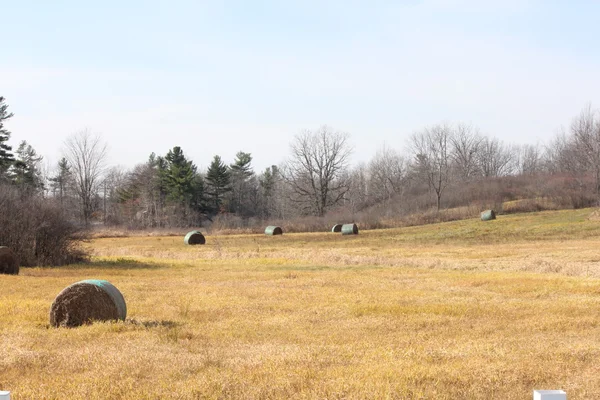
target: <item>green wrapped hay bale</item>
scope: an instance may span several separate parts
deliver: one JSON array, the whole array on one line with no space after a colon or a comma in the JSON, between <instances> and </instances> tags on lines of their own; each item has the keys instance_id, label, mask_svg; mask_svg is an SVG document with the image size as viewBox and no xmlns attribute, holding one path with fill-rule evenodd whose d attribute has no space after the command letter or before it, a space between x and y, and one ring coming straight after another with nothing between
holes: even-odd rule
<instances>
[{"instance_id":1,"label":"green wrapped hay bale","mask_svg":"<svg viewBox=\"0 0 600 400\"><path fill-rule=\"evenodd\" d=\"M344 224L341 229L342 235L355 235L359 233L358 228L356 224Z\"/></svg>"},{"instance_id":2,"label":"green wrapped hay bale","mask_svg":"<svg viewBox=\"0 0 600 400\"><path fill-rule=\"evenodd\" d=\"M487 221L496 219L496 214L494 210L487 210L481 213L481 220L483 221Z\"/></svg>"},{"instance_id":3,"label":"green wrapped hay bale","mask_svg":"<svg viewBox=\"0 0 600 400\"><path fill-rule=\"evenodd\" d=\"M342 226L344 225L340 224L335 224L337 225L334 225L331 231L332 232L338 233L342 231Z\"/></svg>"},{"instance_id":4,"label":"green wrapped hay bale","mask_svg":"<svg viewBox=\"0 0 600 400\"><path fill-rule=\"evenodd\" d=\"M0 274L18 275L19 271L19 264L15 253L9 248L5 246L0 246Z\"/></svg>"},{"instance_id":5,"label":"green wrapped hay bale","mask_svg":"<svg viewBox=\"0 0 600 400\"><path fill-rule=\"evenodd\" d=\"M94 321L125 320L127 311L125 301L120 291L108 281L102 280L84 280L73 284L62 290L57 296L51 306L50 313L50 325L56 327L75 327L90 323Z\"/></svg>"},{"instance_id":6,"label":"green wrapped hay bale","mask_svg":"<svg viewBox=\"0 0 600 400\"><path fill-rule=\"evenodd\" d=\"M268 235L282 235L283 233L282 228L281 228L277 226L267 226L265 230L265 234Z\"/></svg>"},{"instance_id":7,"label":"green wrapped hay bale","mask_svg":"<svg viewBox=\"0 0 600 400\"><path fill-rule=\"evenodd\" d=\"M199 244L202 245L206 243L205 238L200 231L192 231L188 233L187 234L184 239L184 243L188 245L195 245Z\"/></svg>"}]
</instances>

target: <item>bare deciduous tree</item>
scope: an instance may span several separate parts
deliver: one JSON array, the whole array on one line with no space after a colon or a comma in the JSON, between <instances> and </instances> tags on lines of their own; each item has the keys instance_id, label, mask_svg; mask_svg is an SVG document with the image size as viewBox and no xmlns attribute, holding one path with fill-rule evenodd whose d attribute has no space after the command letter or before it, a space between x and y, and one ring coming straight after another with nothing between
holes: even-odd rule
<instances>
[{"instance_id":1,"label":"bare deciduous tree","mask_svg":"<svg viewBox=\"0 0 600 400\"><path fill-rule=\"evenodd\" d=\"M407 161L398 152L384 145L376 154L370 162L368 167L369 175L369 196L376 201L383 201L388 202L395 194L401 194L405 183L407 168Z\"/></svg>"},{"instance_id":2,"label":"bare deciduous tree","mask_svg":"<svg viewBox=\"0 0 600 400\"><path fill-rule=\"evenodd\" d=\"M73 134L64 141L64 155L71 165L74 181L75 179L75 190L80 200L82 221L88 226L94 209L94 198L98 191L98 186L101 181L101 177L105 167L105 163L108 152L107 146L102 140L100 135L93 134L90 130L86 129Z\"/></svg>"},{"instance_id":3,"label":"bare deciduous tree","mask_svg":"<svg viewBox=\"0 0 600 400\"><path fill-rule=\"evenodd\" d=\"M437 209L440 211L442 195L449 183L451 171L450 160L451 162L451 154L450 143L453 132L451 127L445 123L427 128L420 132L413 134L410 140L410 146L415 159L415 166L420 176L427 181L430 188L435 192L437 203Z\"/></svg>"},{"instance_id":4,"label":"bare deciduous tree","mask_svg":"<svg viewBox=\"0 0 600 400\"><path fill-rule=\"evenodd\" d=\"M468 181L480 174L477 157L484 139L479 132L478 129L466 124L458 124L453 135L451 135L450 139L452 146L452 158L454 167L459 178L464 181Z\"/></svg>"},{"instance_id":5,"label":"bare deciduous tree","mask_svg":"<svg viewBox=\"0 0 600 400\"><path fill-rule=\"evenodd\" d=\"M301 207L303 213L323 216L328 209L338 204L343 198L349 187L349 179L346 173L350 155L352 150L348 142L349 134L332 130L326 126L322 126L316 131L307 130L296 136L291 146L291 157L283 169L282 174L285 180L289 185L293 194L291 200Z\"/></svg>"},{"instance_id":6,"label":"bare deciduous tree","mask_svg":"<svg viewBox=\"0 0 600 400\"><path fill-rule=\"evenodd\" d=\"M600 111L595 110L589 105L571 122L571 131L580 161L594 176L596 193L600 196Z\"/></svg>"},{"instance_id":7,"label":"bare deciduous tree","mask_svg":"<svg viewBox=\"0 0 600 400\"><path fill-rule=\"evenodd\" d=\"M573 138L567 136L563 129L556 134L556 135L544 148L543 162L545 170L552 174L565 173L577 174L584 168L582 167L577 154L576 145Z\"/></svg>"},{"instance_id":8,"label":"bare deciduous tree","mask_svg":"<svg viewBox=\"0 0 600 400\"><path fill-rule=\"evenodd\" d=\"M119 205L120 200L119 191L120 189L125 187L128 178L127 174L123 168L119 166L115 166L108 169L105 173L99 188L102 194L103 223L117 224L121 222L120 218Z\"/></svg>"},{"instance_id":9,"label":"bare deciduous tree","mask_svg":"<svg viewBox=\"0 0 600 400\"><path fill-rule=\"evenodd\" d=\"M362 162L349 172L349 176L350 182L349 189L345 198L345 203L353 214L354 213L361 210L369 204L368 199L368 187L370 180L368 177L367 168Z\"/></svg>"},{"instance_id":10,"label":"bare deciduous tree","mask_svg":"<svg viewBox=\"0 0 600 400\"><path fill-rule=\"evenodd\" d=\"M478 154L478 162L481 172L484 177L497 177L509 175L513 170L514 158L513 151L496 138L491 139L486 137L481 141L481 148Z\"/></svg>"},{"instance_id":11,"label":"bare deciduous tree","mask_svg":"<svg viewBox=\"0 0 600 400\"><path fill-rule=\"evenodd\" d=\"M533 175L543 171L542 152L539 145L525 144L519 148L517 153L518 157L517 167L520 174L525 175Z\"/></svg>"}]
</instances>

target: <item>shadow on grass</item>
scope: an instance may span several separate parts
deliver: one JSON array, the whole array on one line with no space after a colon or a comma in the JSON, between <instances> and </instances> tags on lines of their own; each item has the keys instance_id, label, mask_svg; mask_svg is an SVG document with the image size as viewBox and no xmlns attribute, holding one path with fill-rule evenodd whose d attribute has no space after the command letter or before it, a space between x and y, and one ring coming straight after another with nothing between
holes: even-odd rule
<instances>
[{"instance_id":1,"label":"shadow on grass","mask_svg":"<svg viewBox=\"0 0 600 400\"><path fill-rule=\"evenodd\" d=\"M88 327L96 323L105 324L112 326L120 330L119 327L124 328L130 327L134 329L139 328L147 329L158 328L164 328L169 329L176 328L182 325L182 323L169 320L137 320L133 318L126 318L126 321L109 320L111 321L88 321L78 326L61 326L55 327L50 324L39 324L39 326L48 329L76 329L82 327Z\"/></svg>"},{"instance_id":2,"label":"shadow on grass","mask_svg":"<svg viewBox=\"0 0 600 400\"><path fill-rule=\"evenodd\" d=\"M170 328L174 328L182 325L181 323L169 320L141 320L131 319L127 318L125 322L127 324L143 327L147 329L161 327Z\"/></svg>"},{"instance_id":3,"label":"shadow on grass","mask_svg":"<svg viewBox=\"0 0 600 400\"><path fill-rule=\"evenodd\" d=\"M303 266L294 265L272 266L266 267L265 270L276 271L300 272L305 271L309 272L331 270L364 270L383 269L388 267L386 265L360 264L344 264L342 265L325 265Z\"/></svg>"},{"instance_id":4,"label":"shadow on grass","mask_svg":"<svg viewBox=\"0 0 600 400\"><path fill-rule=\"evenodd\" d=\"M77 269L97 268L112 269L158 269L165 268L165 266L158 263L144 262L132 259L124 258L119 258L115 260L99 260L83 263L70 265L66 268Z\"/></svg>"}]
</instances>

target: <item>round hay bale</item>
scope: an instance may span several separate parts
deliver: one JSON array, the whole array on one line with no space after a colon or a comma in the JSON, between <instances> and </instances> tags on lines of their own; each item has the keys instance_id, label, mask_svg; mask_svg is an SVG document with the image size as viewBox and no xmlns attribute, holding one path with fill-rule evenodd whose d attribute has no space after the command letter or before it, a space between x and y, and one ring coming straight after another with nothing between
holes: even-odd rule
<instances>
[{"instance_id":1,"label":"round hay bale","mask_svg":"<svg viewBox=\"0 0 600 400\"><path fill-rule=\"evenodd\" d=\"M344 224L341 229L342 235L354 235L358 234L359 231L357 225L355 224Z\"/></svg>"},{"instance_id":2,"label":"round hay bale","mask_svg":"<svg viewBox=\"0 0 600 400\"><path fill-rule=\"evenodd\" d=\"M107 281L103 280L85 280L73 284L62 290L57 296L51 305L50 314L50 325L57 327L74 327L89 323L96 320L100 321L115 320L125 320L126 316L126 304L122 295L119 290Z\"/></svg>"},{"instance_id":3,"label":"round hay bale","mask_svg":"<svg viewBox=\"0 0 600 400\"><path fill-rule=\"evenodd\" d=\"M15 253L9 248L5 246L0 246L0 274L18 275L19 271L19 266L17 258Z\"/></svg>"},{"instance_id":4,"label":"round hay bale","mask_svg":"<svg viewBox=\"0 0 600 400\"><path fill-rule=\"evenodd\" d=\"M188 245L198 245L196 244L204 245L206 241L205 238L200 231L192 231L188 233L187 234L184 239L184 243Z\"/></svg>"},{"instance_id":5,"label":"round hay bale","mask_svg":"<svg viewBox=\"0 0 600 400\"><path fill-rule=\"evenodd\" d=\"M483 221L487 221L496 219L496 214L494 210L487 210L481 213L481 220Z\"/></svg>"},{"instance_id":6,"label":"round hay bale","mask_svg":"<svg viewBox=\"0 0 600 400\"><path fill-rule=\"evenodd\" d=\"M283 233L283 231L281 227L275 226L267 226L265 230L265 234L268 235L282 235Z\"/></svg>"},{"instance_id":7,"label":"round hay bale","mask_svg":"<svg viewBox=\"0 0 600 400\"><path fill-rule=\"evenodd\" d=\"M334 225L331 231L332 232L338 233L341 232L342 228L343 225L341 224L337 224L335 225Z\"/></svg>"}]
</instances>

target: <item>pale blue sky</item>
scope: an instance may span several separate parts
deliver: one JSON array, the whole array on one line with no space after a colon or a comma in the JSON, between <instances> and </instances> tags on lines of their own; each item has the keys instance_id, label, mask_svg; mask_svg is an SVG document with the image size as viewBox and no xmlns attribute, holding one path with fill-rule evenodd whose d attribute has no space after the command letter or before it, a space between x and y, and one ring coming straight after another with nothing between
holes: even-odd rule
<instances>
[{"instance_id":1,"label":"pale blue sky","mask_svg":"<svg viewBox=\"0 0 600 400\"><path fill-rule=\"evenodd\" d=\"M528 143L545 142L589 102L600 108L600 55L598 49L600 1L473 1L469 0L357 1L125 1L14 1L0 0L0 23L3 39L0 55L0 95L4 96L15 116L9 123L14 147L24 138L53 163L58 159L62 141L70 134L86 127L102 134L111 147L111 163L129 167L146 160L151 151L162 154L177 144L203 169L217 153L229 163L239 149L253 154L257 171L286 158L291 138L301 130L326 124L349 133L355 149L354 162L368 161L383 144L402 149L411 133L425 126L442 121L464 121L478 126L483 132L509 142Z\"/></svg>"}]
</instances>

